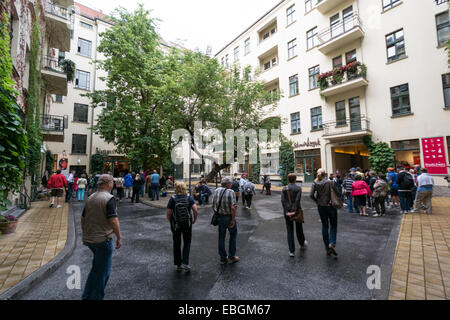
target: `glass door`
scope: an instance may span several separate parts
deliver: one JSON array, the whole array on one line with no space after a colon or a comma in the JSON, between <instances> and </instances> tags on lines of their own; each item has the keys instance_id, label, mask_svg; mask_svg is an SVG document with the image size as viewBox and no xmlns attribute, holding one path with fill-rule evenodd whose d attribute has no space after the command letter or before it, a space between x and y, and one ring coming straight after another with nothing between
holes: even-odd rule
<instances>
[{"instance_id":1,"label":"glass door","mask_svg":"<svg viewBox=\"0 0 450 320\"><path fill-rule=\"evenodd\" d=\"M361 130L361 120L360 105L360 101L359 97L354 97L356 98L349 99L350 120L350 124L351 130L352 132Z\"/></svg>"},{"instance_id":2,"label":"glass door","mask_svg":"<svg viewBox=\"0 0 450 320\"><path fill-rule=\"evenodd\" d=\"M342 31L339 25L340 23L340 15L338 12L337 14L331 17L330 20L330 28L331 38L333 38L337 36L342 33Z\"/></svg>"},{"instance_id":3,"label":"glass door","mask_svg":"<svg viewBox=\"0 0 450 320\"><path fill-rule=\"evenodd\" d=\"M353 28L354 24L354 18L353 10L352 6L351 6L343 10L343 16L344 32L346 32Z\"/></svg>"}]
</instances>

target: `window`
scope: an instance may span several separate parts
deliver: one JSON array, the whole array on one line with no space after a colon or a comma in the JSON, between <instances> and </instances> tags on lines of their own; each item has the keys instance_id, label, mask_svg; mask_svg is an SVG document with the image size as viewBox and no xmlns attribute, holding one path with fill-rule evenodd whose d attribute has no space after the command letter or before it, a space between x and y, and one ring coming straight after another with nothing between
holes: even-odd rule
<instances>
[{"instance_id":1,"label":"window","mask_svg":"<svg viewBox=\"0 0 450 320\"><path fill-rule=\"evenodd\" d=\"M316 66L309 69L309 90L314 89L318 87L318 76L320 72L320 70L319 66Z\"/></svg>"},{"instance_id":2,"label":"window","mask_svg":"<svg viewBox=\"0 0 450 320\"><path fill-rule=\"evenodd\" d=\"M387 54L388 58L388 62L396 61L397 60L402 58L406 56L405 47L404 36L403 29L398 31L397 31L386 36Z\"/></svg>"},{"instance_id":3,"label":"window","mask_svg":"<svg viewBox=\"0 0 450 320\"><path fill-rule=\"evenodd\" d=\"M450 28L449 19L449 15L448 11L445 12L436 16L436 21L438 40L438 46L442 46L446 44L449 38L449 32Z\"/></svg>"},{"instance_id":4,"label":"window","mask_svg":"<svg viewBox=\"0 0 450 320\"><path fill-rule=\"evenodd\" d=\"M87 123L88 121L88 107L87 105L79 104L75 103L74 108L74 112L73 121L79 122L83 122Z\"/></svg>"},{"instance_id":5,"label":"window","mask_svg":"<svg viewBox=\"0 0 450 320\"><path fill-rule=\"evenodd\" d=\"M72 154L86 154L86 149L87 135L72 134Z\"/></svg>"},{"instance_id":6,"label":"window","mask_svg":"<svg viewBox=\"0 0 450 320\"><path fill-rule=\"evenodd\" d=\"M444 94L445 108L450 108L450 73L448 73L443 75L442 76L443 90Z\"/></svg>"},{"instance_id":7,"label":"window","mask_svg":"<svg viewBox=\"0 0 450 320\"><path fill-rule=\"evenodd\" d=\"M420 148L420 146L419 139L411 139L413 140L394 141L391 142L391 147L396 151L400 151L419 150Z\"/></svg>"},{"instance_id":8,"label":"window","mask_svg":"<svg viewBox=\"0 0 450 320\"><path fill-rule=\"evenodd\" d=\"M292 5L292 6L288 8L286 12L287 16L287 25L289 25L295 21L295 5Z\"/></svg>"},{"instance_id":9,"label":"window","mask_svg":"<svg viewBox=\"0 0 450 320\"><path fill-rule=\"evenodd\" d=\"M351 51L346 53L346 64L348 64L357 60L356 49L355 49Z\"/></svg>"},{"instance_id":10,"label":"window","mask_svg":"<svg viewBox=\"0 0 450 320\"><path fill-rule=\"evenodd\" d=\"M330 30L331 38L333 38L341 34L341 28L339 27L340 23L340 15L338 12L337 14L331 17L330 20Z\"/></svg>"},{"instance_id":11,"label":"window","mask_svg":"<svg viewBox=\"0 0 450 320\"><path fill-rule=\"evenodd\" d=\"M401 0L382 0L383 10L384 11L393 7L400 3Z\"/></svg>"},{"instance_id":12,"label":"window","mask_svg":"<svg viewBox=\"0 0 450 320\"><path fill-rule=\"evenodd\" d=\"M312 0L305 0L305 11L306 13L312 10Z\"/></svg>"},{"instance_id":13,"label":"window","mask_svg":"<svg viewBox=\"0 0 450 320\"><path fill-rule=\"evenodd\" d=\"M223 68L225 65L224 61L224 57L221 58L221 64Z\"/></svg>"},{"instance_id":14,"label":"window","mask_svg":"<svg viewBox=\"0 0 450 320\"><path fill-rule=\"evenodd\" d=\"M272 67L273 67L277 65L277 58L275 57L271 59L270 59L263 64L264 71L270 69Z\"/></svg>"},{"instance_id":15,"label":"window","mask_svg":"<svg viewBox=\"0 0 450 320\"><path fill-rule=\"evenodd\" d=\"M297 95L299 91L298 86L298 75L294 75L289 78L289 83L290 95L291 97Z\"/></svg>"},{"instance_id":16,"label":"window","mask_svg":"<svg viewBox=\"0 0 450 320\"><path fill-rule=\"evenodd\" d=\"M58 54L58 65L61 66L62 61L65 60L65 52L63 51L59 51Z\"/></svg>"},{"instance_id":17,"label":"window","mask_svg":"<svg viewBox=\"0 0 450 320\"><path fill-rule=\"evenodd\" d=\"M229 57L228 53L225 57L225 67L228 68L229 66Z\"/></svg>"},{"instance_id":18,"label":"window","mask_svg":"<svg viewBox=\"0 0 450 320\"><path fill-rule=\"evenodd\" d=\"M320 106L319 107L313 108L311 110L311 124L312 130L315 130L322 129L322 110Z\"/></svg>"},{"instance_id":19,"label":"window","mask_svg":"<svg viewBox=\"0 0 450 320\"><path fill-rule=\"evenodd\" d=\"M91 41L85 40L86 39L79 38L78 41L78 47L77 52L81 55L88 57L91 57Z\"/></svg>"},{"instance_id":20,"label":"window","mask_svg":"<svg viewBox=\"0 0 450 320\"><path fill-rule=\"evenodd\" d=\"M93 26L90 24L86 23L82 21L80 21L80 25L83 27L90 29L93 29Z\"/></svg>"},{"instance_id":21,"label":"window","mask_svg":"<svg viewBox=\"0 0 450 320\"><path fill-rule=\"evenodd\" d=\"M55 95L55 102L60 103L62 103L62 95Z\"/></svg>"},{"instance_id":22,"label":"window","mask_svg":"<svg viewBox=\"0 0 450 320\"><path fill-rule=\"evenodd\" d=\"M342 67L342 56L338 56L338 57L333 58L332 62L333 66L333 69L337 68Z\"/></svg>"},{"instance_id":23,"label":"window","mask_svg":"<svg viewBox=\"0 0 450 320\"><path fill-rule=\"evenodd\" d=\"M76 70L76 74L75 87L80 89L89 90L90 86L90 73L88 72L83 71L79 70Z\"/></svg>"},{"instance_id":24,"label":"window","mask_svg":"<svg viewBox=\"0 0 450 320\"><path fill-rule=\"evenodd\" d=\"M268 32L263 35L263 40L264 40L270 37L270 32Z\"/></svg>"},{"instance_id":25,"label":"window","mask_svg":"<svg viewBox=\"0 0 450 320\"><path fill-rule=\"evenodd\" d=\"M269 61L265 63L264 66L264 70L267 70L271 68L271 62Z\"/></svg>"},{"instance_id":26,"label":"window","mask_svg":"<svg viewBox=\"0 0 450 320\"><path fill-rule=\"evenodd\" d=\"M307 49L311 49L312 48L316 45L317 40L317 27L315 27L307 32Z\"/></svg>"},{"instance_id":27,"label":"window","mask_svg":"<svg viewBox=\"0 0 450 320\"><path fill-rule=\"evenodd\" d=\"M234 48L234 61L238 61L239 59L239 47L235 47L237 48Z\"/></svg>"},{"instance_id":28,"label":"window","mask_svg":"<svg viewBox=\"0 0 450 320\"><path fill-rule=\"evenodd\" d=\"M272 59L272 67L277 65L277 58L276 57Z\"/></svg>"},{"instance_id":29,"label":"window","mask_svg":"<svg viewBox=\"0 0 450 320\"><path fill-rule=\"evenodd\" d=\"M346 112L345 101L338 101L340 102L336 102L336 125L339 126L346 125Z\"/></svg>"},{"instance_id":30,"label":"window","mask_svg":"<svg viewBox=\"0 0 450 320\"><path fill-rule=\"evenodd\" d=\"M343 20L344 30L342 31L346 32L350 30L354 27L354 21L353 16L354 18L353 12L353 8L354 7L350 6L349 7L343 10Z\"/></svg>"},{"instance_id":31,"label":"window","mask_svg":"<svg viewBox=\"0 0 450 320\"><path fill-rule=\"evenodd\" d=\"M246 41L245 39L245 54L251 53L250 52L250 39L249 37Z\"/></svg>"},{"instance_id":32,"label":"window","mask_svg":"<svg viewBox=\"0 0 450 320\"><path fill-rule=\"evenodd\" d=\"M399 86L391 88L391 96L393 115L396 115L407 114L411 112L410 103L409 90L409 86L408 84L404 84Z\"/></svg>"},{"instance_id":33,"label":"window","mask_svg":"<svg viewBox=\"0 0 450 320\"><path fill-rule=\"evenodd\" d=\"M296 39L292 40L293 41L288 42L288 59L290 59L296 56L296 45L297 47Z\"/></svg>"},{"instance_id":34,"label":"window","mask_svg":"<svg viewBox=\"0 0 450 320\"><path fill-rule=\"evenodd\" d=\"M291 134L301 133L300 132L300 113L299 112L291 114Z\"/></svg>"}]
</instances>

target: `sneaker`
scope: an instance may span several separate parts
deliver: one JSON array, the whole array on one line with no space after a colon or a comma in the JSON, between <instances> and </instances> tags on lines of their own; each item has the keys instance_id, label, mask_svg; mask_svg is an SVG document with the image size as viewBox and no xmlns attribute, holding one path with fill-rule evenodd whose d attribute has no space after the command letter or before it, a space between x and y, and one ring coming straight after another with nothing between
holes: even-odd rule
<instances>
[{"instance_id":1,"label":"sneaker","mask_svg":"<svg viewBox=\"0 0 450 320\"><path fill-rule=\"evenodd\" d=\"M377 213L378 214L374 214L373 217L380 217L381 215Z\"/></svg>"},{"instance_id":2,"label":"sneaker","mask_svg":"<svg viewBox=\"0 0 450 320\"><path fill-rule=\"evenodd\" d=\"M332 254L335 256L339 256L338 255L335 249L331 244L329 247L329 250L331 253Z\"/></svg>"},{"instance_id":3,"label":"sneaker","mask_svg":"<svg viewBox=\"0 0 450 320\"><path fill-rule=\"evenodd\" d=\"M187 273L189 273L191 271L191 267L188 265L183 264L181 265L181 269L182 269Z\"/></svg>"},{"instance_id":4,"label":"sneaker","mask_svg":"<svg viewBox=\"0 0 450 320\"><path fill-rule=\"evenodd\" d=\"M233 257L230 261L232 262L230 263L235 263L240 261L240 258L237 256Z\"/></svg>"},{"instance_id":5,"label":"sneaker","mask_svg":"<svg viewBox=\"0 0 450 320\"><path fill-rule=\"evenodd\" d=\"M306 249L308 245L308 241L306 240L305 239L303 246L302 244L301 249Z\"/></svg>"},{"instance_id":6,"label":"sneaker","mask_svg":"<svg viewBox=\"0 0 450 320\"><path fill-rule=\"evenodd\" d=\"M56 208L61 208L62 206L61 205L57 205Z\"/></svg>"},{"instance_id":7,"label":"sneaker","mask_svg":"<svg viewBox=\"0 0 450 320\"><path fill-rule=\"evenodd\" d=\"M227 264L228 261L226 260L222 260L221 259L220 264L223 265Z\"/></svg>"},{"instance_id":8,"label":"sneaker","mask_svg":"<svg viewBox=\"0 0 450 320\"><path fill-rule=\"evenodd\" d=\"M51 209L54 205L53 201L50 205L50 207Z\"/></svg>"},{"instance_id":9,"label":"sneaker","mask_svg":"<svg viewBox=\"0 0 450 320\"><path fill-rule=\"evenodd\" d=\"M289 252L289 256L291 257L295 257L295 254L291 252Z\"/></svg>"},{"instance_id":10,"label":"sneaker","mask_svg":"<svg viewBox=\"0 0 450 320\"><path fill-rule=\"evenodd\" d=\"M183 270L182 267L183 266L178 265L180 266L177 266L176 270L177 272L181 272Z\"/></svg>"}]
</instances>

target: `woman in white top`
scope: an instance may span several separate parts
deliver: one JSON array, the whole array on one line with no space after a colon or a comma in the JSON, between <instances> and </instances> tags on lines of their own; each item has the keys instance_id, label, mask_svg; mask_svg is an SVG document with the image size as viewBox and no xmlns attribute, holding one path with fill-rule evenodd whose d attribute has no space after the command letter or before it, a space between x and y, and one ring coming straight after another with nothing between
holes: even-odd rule
<instances>
[{"instance_id":1,"label":"woman in white top","mask_svg":"<svg viewBox=\"0 0 450 320\"><path fill-rule=\"evenodd\" d=\"M80 177L77 181L78 188L77 193L78 201L84 201L84 196L87 184L87 180L85 174L83 174L82 173L81 178Z\"/></svg>"}]
</instances>

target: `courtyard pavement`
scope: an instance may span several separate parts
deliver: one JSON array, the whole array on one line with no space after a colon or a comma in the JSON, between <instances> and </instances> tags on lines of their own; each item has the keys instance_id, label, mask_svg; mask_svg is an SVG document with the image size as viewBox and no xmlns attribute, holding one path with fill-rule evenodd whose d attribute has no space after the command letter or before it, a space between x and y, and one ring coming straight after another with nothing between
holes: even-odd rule
<instances>
[{"instance_id":1,"label":"courtyard pavement","mask_svg":"<svg viewBox=\"0 0 450 320\"><path fill-rule=\"evenodd\" d=\"M350 214L343 210L339 211L338 239L337 250L339 254L337 259L326 256L321 234L321 225L315 204L304 194L302 203L306 213L304 229L309 244L306 250L297 249L295 258L289 258L284 219L281 212L280 193L273 193L272 197L257 193L252 210L238 209L237 222L239 231L237 255L241 257L240 263L220 266L217 248L217 228L210 225L211 208L200 208L198 221L194 226L190 263L193 269L190 274L176 273L173 264L171 232L163 210L143 204L133 204L123 201L119 204L119 215L123 237L123 247L114 252L112 272L106 291L106 299L177 299L280 299L284 300L305 299L387 299L391 272L390 267L394 256L395 242L402 218L396 210L382 218L362 217ZM82 204L72 202L71 207L75 215L77 239L75 251L54 273L19 298L24 299L80 299L92 260L91 252L80 242L80 219ZM367 268L373 264L381 267L381 290L369 290L367 286ZM68 289L66 284L70 274L66 273L70 266L79 266L81 273L81 289Z\"/></svg>"}]
</instances>

